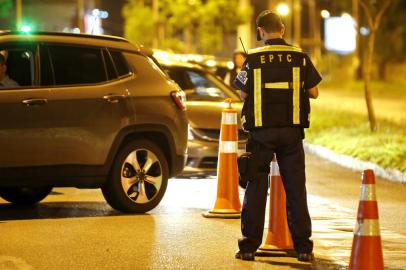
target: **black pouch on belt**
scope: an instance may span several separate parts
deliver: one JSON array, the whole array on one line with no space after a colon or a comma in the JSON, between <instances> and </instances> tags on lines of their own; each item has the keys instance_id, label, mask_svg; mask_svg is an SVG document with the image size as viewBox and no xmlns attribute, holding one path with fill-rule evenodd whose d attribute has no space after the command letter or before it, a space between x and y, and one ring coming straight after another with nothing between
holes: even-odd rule
<instances>
[{"instance_id":1,"label":"black pouch on belt","mask_svg":"<svg viewBox=\"0 0 406 270\"><path fill-rule=\"evenodd\" d=\"M256 160L255 155L250 152L246 152L239 156L237 160L239 175L239 186L242 188L246 188L248 181L251 181L255 175L258 166Z\"/></svg>"}]
</instances>

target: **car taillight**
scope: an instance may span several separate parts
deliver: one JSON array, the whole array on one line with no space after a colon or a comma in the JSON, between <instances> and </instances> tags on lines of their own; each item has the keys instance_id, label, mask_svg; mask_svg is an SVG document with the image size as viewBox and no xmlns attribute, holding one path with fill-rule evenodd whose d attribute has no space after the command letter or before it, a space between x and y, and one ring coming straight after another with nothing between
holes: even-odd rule
<instances>
[{"instance_id":1,"label":"car taillight","mask_svg":"<svg viewBox=\"0 0 406 270\"><path fill-rule=\"evenodd\" d=\"M177 106L179 108L184 111L185 109L186 111L186 96L184 92L185 91L180 90L179 91L175 91L171 92L171 96L174 102Z\"/></svg>"}]
</instances>

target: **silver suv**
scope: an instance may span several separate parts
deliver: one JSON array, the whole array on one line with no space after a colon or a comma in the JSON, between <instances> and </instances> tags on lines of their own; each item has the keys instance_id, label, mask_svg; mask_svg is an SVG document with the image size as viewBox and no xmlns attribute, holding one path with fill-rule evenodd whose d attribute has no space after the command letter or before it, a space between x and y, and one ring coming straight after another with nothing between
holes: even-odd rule
<instances>
[{"instance_id":1,"label":"silver suv","mask_svg":"<svg viewBox=\"0 0 406 270\"><path fill-rule=\"evenodd\" d=\"M187 119L185 111L185 94L149 58L140 53L140 48L121 38L105 36L97 36L57 33L43 33L21 34L13 32L0 32L0 52L5 62L0 62L0 82L7 76L0 88L0 196L9 202L21 204L37 203L48 195L54 187L101 188L106 201L115 209L127 212L146 212L158 205L165 192L169 178L182 172L185 162L187 146ZM7 85L11 81L16 83Z\"/></svg>"}]
</instances>

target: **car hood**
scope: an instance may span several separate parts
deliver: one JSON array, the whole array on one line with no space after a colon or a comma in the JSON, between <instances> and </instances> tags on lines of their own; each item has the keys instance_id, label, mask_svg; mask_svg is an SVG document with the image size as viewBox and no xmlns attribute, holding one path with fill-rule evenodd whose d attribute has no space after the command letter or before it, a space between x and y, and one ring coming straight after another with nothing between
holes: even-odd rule
<instances>
[{"instance_id":1,"label":"car hood","mask_svg":"<svg viewBox=\"0 0 406 270\"><path fill-rule=\"evenodd\" d=\"M224 102L202 101L186 101L187 109L187 114L190 126L196 129L220 129L222 112L224 109L228 107L228 103ZM241 123L240 118L243 102L237 102L232 104L232 108L236 110L238 115L237 118L238 124L238 128L241 129Z\"/></svg>"}]
</instances>

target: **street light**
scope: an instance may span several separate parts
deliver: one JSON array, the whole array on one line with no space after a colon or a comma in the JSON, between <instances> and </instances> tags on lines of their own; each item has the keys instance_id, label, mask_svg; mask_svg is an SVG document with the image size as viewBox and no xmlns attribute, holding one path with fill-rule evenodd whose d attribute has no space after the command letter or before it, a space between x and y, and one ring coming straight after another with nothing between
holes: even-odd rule
<instances>
[{"instance_id":1,"label":"street light","mask_svg":"<svg viewBox=\"0 0 406 270\"><path fill-rule=\"evenodd\" d=\"M327 10L322 10L321 13L321 17L325 19L329 18L330 16L330 12Z\"/></svg>"},{"instance_id":2,"label":"street light","mask_svg":"<svg viewBox=\"0 0 406 270\"><path fill-rule=\"evenodd\" d=\"M22 25L20 29L20 31L24 32L25 33L29 33L31 30L31 26L27 25Z\"/></svg>"},{"instance_id":3,"label":"street light","mask_svg":"<svg viewBox=\"0 0 406 270\"><path fill-rule=\"evenodd\" d=\"M289 6L286 4L282 3L278 5L276 9L277 13L278 13L282 16L285 16L289 14Z\"/></svg>"},{"instance_id":4,"label":"street light","mask_svg":"<svg viewBox=\"0 0 406 270\"><path fill-rule=\"evenodd\" d=\"M293 23L292 16L288 13L290 13L290 9L288 4L284 3L277 4L276 11L280 16L285 17L287 17L283 20L289 21L286 32L289 37L289 42L292 42L293 38L292 32L292 21ZM292 2L290 2L290 3L292 7Z\"/></svg>"},{"instance_id":5,"label":"street light","mask_svg":"<svg viewBox=\"0 0 406 270\"><path fill-rule=\"evenodd\" d=\"M345 12L341 14L341 17L344 18L342 19L353 20L352 16L348 13Z\"/></svg>"}]
</instances>

